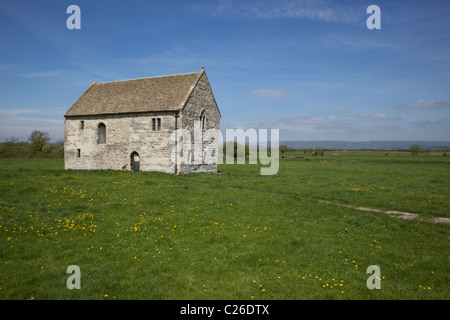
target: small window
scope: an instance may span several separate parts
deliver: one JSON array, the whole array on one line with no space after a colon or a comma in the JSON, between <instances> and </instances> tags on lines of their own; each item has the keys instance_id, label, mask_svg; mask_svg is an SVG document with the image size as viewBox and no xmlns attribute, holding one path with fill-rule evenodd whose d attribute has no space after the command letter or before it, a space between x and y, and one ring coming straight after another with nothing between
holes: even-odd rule
<instances>
[{"instance_id":1,"label":"small window","mask_svg":"<svg viewBox=\"0 0 450 320\"><path fill-rule=\"evenodd\" d=\"M161 118L152 118L152 131L161 131Z\"/></svg>"},{"instance_id":2,"label":"small window","mask_svg":"<svg viewBox=\"0 0 450 320\"><path fill-rule=\"evenodd\" d=\"M106 126L102 123L100 123L98 127L98 143L101 144L105 144L106 142Z\"/></svg>"},{"instance_id":3,"label":"small window","mask_svg":"<svg viewBox=\"0 0 450 320\"><path fill-rule=\"evenodd\" d=\"M83 130L84 130L84 121L80 121L80 129Z\"/></svg>"},{"instance_id":4,"label":"small window","mask_svg":"<svg viewBox=\"0 0 450 320\"><path fill-rule=\"evenodd\" d=\"M81 158L81 149L77 149L77 158Z\"/></svg>"},{"instance_id":5,"label":"small window","mask_svg":"<svg viewBox=\"0 0 450 320\"><path fill-rule=\"evenodd\" d=\"M206 115L204 110L203 110L200 116L200 120L201 130L204 131L206 126Z\"/></svg>"}]
</instances>

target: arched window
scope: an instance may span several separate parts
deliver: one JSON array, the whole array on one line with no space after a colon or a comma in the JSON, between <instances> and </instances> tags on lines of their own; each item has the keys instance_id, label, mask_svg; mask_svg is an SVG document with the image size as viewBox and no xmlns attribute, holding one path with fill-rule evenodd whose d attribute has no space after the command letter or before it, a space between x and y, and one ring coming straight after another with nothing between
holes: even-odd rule
<instances>
[{"instance_id":1,"label":"arched window","mask_svg":"<svg viewBox=\"0 0 450 320\"><path fill-rule=\"evenodd\" d=\"M206 114L204 110L201 113L200 118L200 122L201 130L204 131L206 127Z\"/></svg>"},{"instance_id":2,"label":"arched window","mask_svg":"<svg viewBox=\"0 0 450 320\"><path fill-rule=\"evenodd\" d=\"M98 144L105 144L106 142L106 128L105 124L101 123L98 126Z\"/></svg>"}]
</instances>

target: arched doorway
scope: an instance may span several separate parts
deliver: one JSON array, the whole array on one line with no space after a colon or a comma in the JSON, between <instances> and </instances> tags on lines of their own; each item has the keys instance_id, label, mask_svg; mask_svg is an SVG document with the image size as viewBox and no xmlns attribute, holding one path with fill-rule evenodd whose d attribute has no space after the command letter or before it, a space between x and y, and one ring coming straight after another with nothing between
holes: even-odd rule
<instances>
[{"instance_id":1,"label":"arched doorway","mask_svg":"<svg viewBox=\"0 0 450 320\"><path fill-rule=\"evenodd\" d=\"M133 152L131 155L131 169L135 172L139 172L140 170L140 158L138 153L137 152Z\"/></svg>"}]
</instances>

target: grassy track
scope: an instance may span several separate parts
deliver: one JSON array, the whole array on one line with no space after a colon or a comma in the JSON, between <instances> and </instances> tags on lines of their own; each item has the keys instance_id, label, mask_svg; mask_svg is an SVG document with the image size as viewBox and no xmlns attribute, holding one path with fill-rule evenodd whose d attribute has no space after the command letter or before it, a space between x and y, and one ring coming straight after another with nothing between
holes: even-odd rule
<instances>
[{"instance_id":1,"label":"grassy track","mask_svg":"<svg viewBox=\"0 0 450 320\"><path fill-rule=\"evenodd\" d=\"M326 156L302 159L281 159L279 173L274 176L260 176L258 165L220 165L220 174L170 175L159 173L139 173L108 171L64 171L62 160L40 159L0 159L0 299L441 299L449 299L448 286L450 282L449 261L450 226L417 220L406 221L375 212L366 212L319 202L315 199L417 213L422 217L449 217L449 159L441 155L423 154L415 157L405 153L363 152L327 152ZM68 265L78 265L81 270L81 290L69 290L66 286ZM381 273L381 290L368 290L366 268L371 265L379 265Z\"/></svg>"}]
</instances>

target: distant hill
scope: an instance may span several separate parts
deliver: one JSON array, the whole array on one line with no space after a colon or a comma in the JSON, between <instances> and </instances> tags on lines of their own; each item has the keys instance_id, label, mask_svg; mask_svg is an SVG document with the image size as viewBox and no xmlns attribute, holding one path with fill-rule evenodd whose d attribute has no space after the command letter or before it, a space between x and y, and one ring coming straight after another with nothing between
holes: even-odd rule
<instances>
[{"instance_id":1,"label":"distant hill","mask_svg":"<svg viewBox=\"0 0 450 320\"><path fill-rule=\"evenodd\" d=\"M314 141L303 141L280 141L280 145L287 145L288 147L300 149L308 148L325 149L359 149L394 150L410 149L411 145L415 144L419 145L421 149L425 150L440 149L450 149L450 141L356 141L336 141L332 140Z\"/></svg>"}]
</instances>

